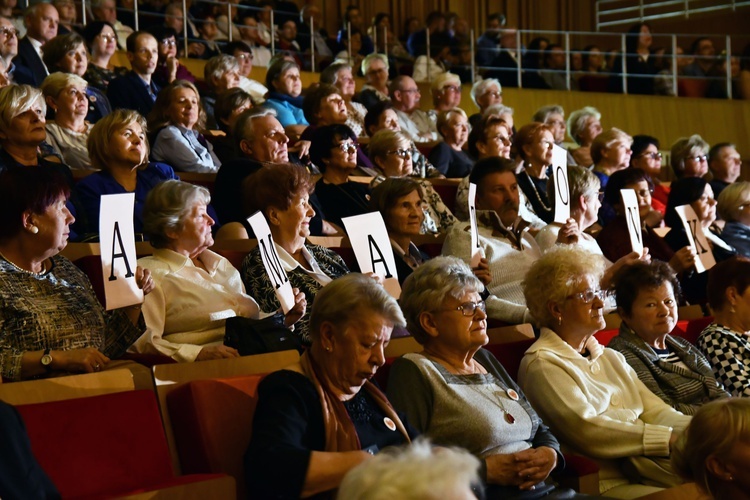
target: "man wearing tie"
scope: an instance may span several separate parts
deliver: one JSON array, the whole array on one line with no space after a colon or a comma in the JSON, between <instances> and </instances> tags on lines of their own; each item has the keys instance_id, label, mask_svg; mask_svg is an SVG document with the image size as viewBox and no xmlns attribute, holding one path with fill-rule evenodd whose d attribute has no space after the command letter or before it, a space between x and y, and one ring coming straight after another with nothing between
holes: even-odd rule
<instances>
[{"instance_id":1,"label":"man wearing tie","mask_svg":"<svg viewBox=\"0 0 750 500\"><path fill-rule=\"evenodd\" d=\"M130 72L113 80L108 86L107 95L113 109L123 108L137 110L142 116L147 116L153 107L157 95L160 89L152 79L152 75L156 68L158 57L158 44L154 36L147 32L137 31L128 36L126 43L127 49L127 56L132 68Z\"/></svg>"},{"instance_id":2,"label":"man wearing tie","mask_svg":"<svg viewBox=\"0 0 750 500\"><path fill-rule=\"evenodd\" d=\"M24 21L28 34L18 42L18 54L13 61L18 70L14 72L16 83L31 85L38 88L49 73L42 59L42 52L44 44L53 38L58 34L59 15L56 9L53 5L46 3L39 3L28 8L24 17Z\"/></svg>"}]
</instances>

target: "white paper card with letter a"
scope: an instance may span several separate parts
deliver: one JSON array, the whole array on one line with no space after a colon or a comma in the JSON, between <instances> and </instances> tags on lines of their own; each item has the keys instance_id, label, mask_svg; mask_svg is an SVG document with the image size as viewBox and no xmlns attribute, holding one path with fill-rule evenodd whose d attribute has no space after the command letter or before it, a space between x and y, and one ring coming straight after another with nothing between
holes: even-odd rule
<instances>
[{"instance_id":1,"label":"white paper card with letter a","mask_svg":"<svg viewBox=\"0 0 750 500\"><path fill-rule=\"evenodd\" d=\"M135 197L134 193L102 195L100 202L100 217L99 222L100 244L100 250L107 310L111 310L142 303L144 299L143 292L137 285L135 276L137 265L133 221L134 205Z\"/></svg>"},{"instance_id":2,"label":"white paper card with letter a","mask_svg":"<svg viewBox=\"0 0 750 500\"><path fill-rule=\"evenodd\" d=\"M644 247L642 236L642 229L639 210L639 205L635 190L631 189L621 189L621 195L623 202L625 216L632 249L640 255L643 255Z\"/></svg>"},{"instance_id":3,"label":"white paper card with letter a","mask_svg":"<svg viewBox=\"0 0 750 500\"><path fill-rule=\"evenodd\" d=\"M393 251L385 224L379 211L365 214L343 218L342 221L344 225L362 273L375 273L385 279L384 286L387 291L397 299L400 295L400 288Z\"/></svg>"},{"instance_id":4,"label":"white paper card with letter a","mask_svg":"<svg viewBox=\"0 0 750 500\"><path fill-rule=\"evenodd\" d=\"M690 244L695 251L698 258L695 261L695 268L698 273L702 273L711 268L716 264L713 254L707 239L704 233L698 216L690 205L682 205L674 208L680 217L685 228Z\"/></svg>"},{"instance_id":5,"label":"white paper card with letter a","mask_svg":"<svg viewBox=\"0 0 750 500\"><path fill-rule=\"evenodd\" d=\"M478 266L483 256L482 254L482 250L479 244L478 228L476 214L476 192L477 186L473 183L469 183L468 199L468 203L470 219L471 255L470 265L473 269Z\"/></svg>"},{"instance_id":6,"label":"white paper card with letter a","mask_svg":"<svg viewBox=\"0 0 750 500\"><path fill-rule=\"evenodd\" d=\"M262 212L258 211L247 219L253 230L257 238L259 250L261 254L261 259L269 279L274 287L276 295L282 307L284 314L288 313L294 306L294 295L292 287L284 269L275 247L271 234L270 228Z\"/></svg>"},{"instance_id":7,"label":"white paper card with letter a","mask_svg":"<svg viewBox=\"0 0 750 500\"><path fill-rule=\"evenodd\" d=\"M565 149L554 144L553 153L553 161L552 159L555 196L555 203L554 222L564 224L570 217L570 195L567 166L567 153Z\"/></svg>"}]
</instances>

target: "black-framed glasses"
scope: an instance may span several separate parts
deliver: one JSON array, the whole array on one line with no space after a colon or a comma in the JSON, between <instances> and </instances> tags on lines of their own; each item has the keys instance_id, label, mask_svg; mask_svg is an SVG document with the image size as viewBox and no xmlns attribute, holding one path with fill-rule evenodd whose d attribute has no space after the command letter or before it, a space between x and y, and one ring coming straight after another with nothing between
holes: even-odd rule
<instances>
[{"instance_id":1,"label":"black-framed glasses","mask_svg":"<svg viewBox=\"0 0 750 500\"><path fill-rule=\"evenodd\" d=\"M482 312L486 312L486 304L484 300L479 300L481 301L475 302L471 301L463 303L459 306L454 308L446 309L442 310L448 312L455 311L460 311L464 317L470 317L475 315L477 309L481 310Z\"/></svg>"},{"instance_id":2,"label":"black-framed glasses","mask_svg":"<svg viewBox=\"0 0 750 500\"><path fill-rule=\"evenodd\" d=\"M707 155L696 155L698 156L691 157L689 158L694 160L697 162L703 162L707 161Z\"/></svg>"},{"instance_id":3,"label":"black-framed glasses","mask_svg":"<svg viewBox=\"0 0 750 500\"><path fill-rule=\"evenodd\" d=\"M351 154L356 153L358 148L358 144L354 143L343 143L339 145L339 149L344 153L347 154Z\"/></svg>"},{"instance_id":4,"label":"black-framed glasses","mask_svg":"<svg viewBox=\"0 0 750 500\"><path fill-rule=\"evenodd\" d=\"M247 60L252 60L254 59L254 55L251 53L243 53L236 56L234 56L238 59Z\"/></svg>"},{"instance_id":5,"label":"black-framed glasses","mask_svg":"<svg viewBox=\"0 0 750 500\"><path fill-rule=\"evenodd\" d=\"M596 297L603 302L612 294L609 290L587 290L586 291L570 295L565 299L575 299L580 301L585 304L590 304Z\"/></svg>"},{"instance_id":6,"label":"black-framed glasses","mask_svg":"<svg viewBox=\"0 0 750 500\"><path fill-rule=\"evenodd\" d=\"M653 160L661 160L663 157L662 153L658 152L648 152L640 155L641 158L649 158Z\"/></svg>"},{"instance_id":7,"label":"black-framed glasses","mask_svg":"<svg viewBox=\"0 0 750 500\"><path fill-rule=\"evenodd\" d=\"M166 46L176 46L176 40L172 38L168 38L170 39L165 39L160 41L160 44Z\"/></svg>"},{"instance_id":8,"label":"black-framed glasses","mask_svg":"<svg viewBox=\"0 0 750 500\"><path fill-rule=\"evenodd\" d=\"M388 151L387 154L390 155L394 155L399 157L405 159L409 158L412 154L410 150L400 149L395 149L397 150Z\"/></svg>"},{"instance_id":9,"label":"black-framed glasses","mask_svg":"<svg viewBox=\"0 0 750 500\"><path fill-rule=\"evenodd\" d=\"M112 42L116 41L116 35L114 34L99 34L98 36L103 40L106 42Z\"/></svg>"}]
</instances>

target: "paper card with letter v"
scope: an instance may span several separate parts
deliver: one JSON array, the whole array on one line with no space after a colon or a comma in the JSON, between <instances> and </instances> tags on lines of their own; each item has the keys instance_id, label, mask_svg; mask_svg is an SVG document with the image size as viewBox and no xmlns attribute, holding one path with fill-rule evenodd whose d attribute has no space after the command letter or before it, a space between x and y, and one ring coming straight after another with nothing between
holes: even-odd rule
<instances>
[{"instance_id":1,"label":"paper card with letter v","mask_svg":"<svg viewBox=\"0 0 750 500\"><path fill-rule=\"evenodd\" d=\"M135 193L101 195L99 224L100 242L100 250L107 310L111 310L143 303L144 297L143 292L138 286L136 280L137 257L136 252L133 220Z\"/></svg>"},{"instance_id":2,"label":"paper card with letter v","mask_svg":"<svg viewBox=\"0 0 750 500\"><path fill-rule=\"evenodd\" d=\"M398 299L401 293L393 251L385 224L380 212L373 212L365 214L348 217L342 219L358 264L362 273L374 273L384 278L384 287L389 294Z\"/></svg>"}]
</instances>

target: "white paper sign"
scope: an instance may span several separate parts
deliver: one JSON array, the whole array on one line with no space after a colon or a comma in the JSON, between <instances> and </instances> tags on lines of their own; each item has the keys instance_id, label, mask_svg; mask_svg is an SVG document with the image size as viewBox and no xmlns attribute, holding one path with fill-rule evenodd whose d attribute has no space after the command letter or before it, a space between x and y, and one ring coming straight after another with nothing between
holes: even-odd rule
<instances>
[{"instance_id":1,"label":"white paper sign","mask_svg":"<svg viewBox=\"0 0 750 500\"><path fill-rule=\"evenodd\" d=\"M100 206L99 231L100 235L100 249L106 304L106 309L111 310L142 303L144 299L142 290L137 286L135 274L137 267L137 259L134 234L133 220L135 193L101 195Z\"/></svg>"},{"instance_id":2,"label":"white paper sign","mask_svg":"<svg viewBox=\"0 0 750 500\"><path fill-rule=\"evenodd\" d=\"M274 287L277 298L285 315L295 306L293 289L284 269L277 252L271 234L270 228L262 212L258 211L247 219L257 239L262 262L266 271L268 278Z\"/></svg>"},{"instance_id":3,"label":"white paper sign","mask_svg":"<svg viewBox=\"0 0 750 500\"><path fill-rule=\"evenodd\" d=\"M641 225L639 205L635 190L631 189L621 189L621 195L623 202L625 216L631 244L633 251L642 254L644 249L642 227Z\"/></svg>"},{"instance_id":4,"label":"white paper sign","mask_svg":"<svg viewBox=\"0 0 750 500\"><path fill-rule=\"evenodd\" d=\"M400 295L401 289L399 283L394 254L386 227L380 212L373 212L365 214L342 218L343 223L359 266L362 273L374 273L384 278L384 288L397 299Z\"/></svg>"},{"instance_id":5,"label":"white paper sign","mask_svg":"<svg viewBox=\"0 0 750 500\"><path fill-rule=\"evenodd\" d=\"M570 192L568 179L567 162L567 151L560 146L554 145L553 150L552 171L555 194L555 203L554 222L564 224L570 217Z\"/></svg>"},{"instance_id":6,"label":"white paper sign","mask_svg":"<svg viewBox=\"0 0 750 500\"><path fill-rule=\"evenodd\" d=\"M470 219L471 249L471 258L470 265L473 269L477 267L482 257L482 251L479 243L477 219L476 218L476 205L475 201L476 197L476 184L470 182L469 186L468 197L468 203Z\"/></svg>"},{"instance_id":7,"label":"white paper sign","mask_svg":"<svg viewBox=\"0 0 750 500\"><path fill-rule=\"evenodd\" d=\"M693 209L690 205L682 205L674 208L681 219L691 246L695 251L698 258L695 261L696 272L701 273L713 267L716 263L707 239L704 233L699 219Z\"/></svg>"}]
</instances>

